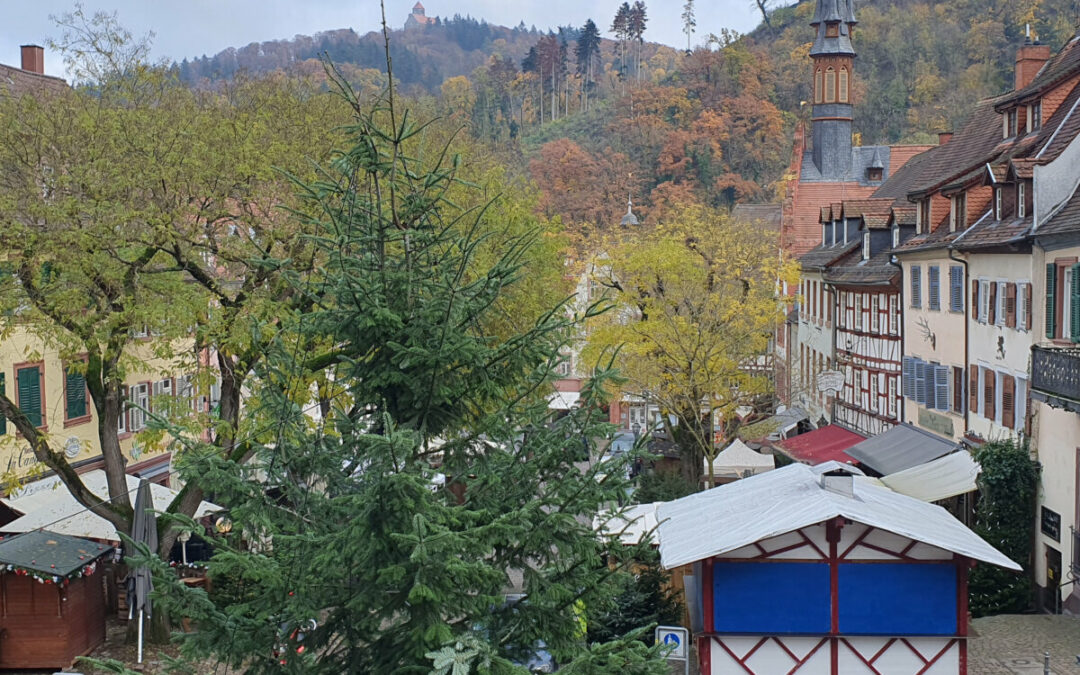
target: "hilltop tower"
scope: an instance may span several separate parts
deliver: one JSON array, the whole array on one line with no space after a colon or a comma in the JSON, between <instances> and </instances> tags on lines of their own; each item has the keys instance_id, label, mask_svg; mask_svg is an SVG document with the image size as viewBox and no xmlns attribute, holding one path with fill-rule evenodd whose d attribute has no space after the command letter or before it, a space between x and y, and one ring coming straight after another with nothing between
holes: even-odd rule
<instances>
[{"instance_id":1,"label":"hilltop tower","mask_svg":"<svg viewBox=\"0 0 1080 675\"><path fill-rule=\"evenodd\" d=\"M817 5L811 25L816 29L816 36L810 54L813 64L813 104L812 127L813 161L823 179L839 179L848 175L852 167L852 125L851 82L855 52L851 41L856 23L853 0L817 0Z\"/></svg>"},{"instance_id":2,"label":"hilltop tower","mask_svg":"<svg viewBox=\"0 0 1080 675\"><path fill-rule=\"evenodd\" d=\"M426 12L422 3L418 1L413 7L412 11L406 20L405 25L406 29L428 25L434 23L434 17L426 17Z\"/></svg>"}]
</instances>

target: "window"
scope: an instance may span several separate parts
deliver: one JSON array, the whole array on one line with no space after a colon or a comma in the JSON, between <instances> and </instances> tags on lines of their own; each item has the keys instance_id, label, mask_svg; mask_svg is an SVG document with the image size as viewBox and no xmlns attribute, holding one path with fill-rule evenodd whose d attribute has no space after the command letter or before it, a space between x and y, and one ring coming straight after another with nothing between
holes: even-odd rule
<instances>
[{"instance_id":1,"label":"window","mask_svg":"<svg viewBox=\"0 0 1080 675\"><path fill-rule=\"evenodd\" d=\"M865 232L863 238L863 247L862 256L863 260L868 260L870 257L871 245L871 239L870 232Z\"/></svg>"},{"instance_id":2,"label":"window","mask_svg":"<svg viewBox=\"0 0 1080 675\"><path fill-rule=\"evenodd\" d=\"M1033 131L1041 129L1042 123L1042 114L1041 101L1038 101L1029 107L1030 113L1030 130Z\"/></svg>"},{"instance_id":3,"label":"window","mask_svg":"<svg viewBox=\"0 0 1080 675\"><path fill-rule=\"evenodd\" d=\"M834 38L839 36L839 23L828 23L826 26L826 37Z\"/></svg>"},{"instance_id":4,"label":"window","mask_svg":"<svg viewBox=\"0 0 1080 675\"><path fill-rule=\"evenodd\" d=\"M170 399L173 395L173 381L170 377L154 382L152 390L153 396L151 403L151 409L155 410L170 411L172 406ZM569 361L563 360L558 365L556 369L565 376L569 374Z\"/></svg>"},{"instance_id":5,"label":"window","mask_svg":"<svg viewBox=\"0 0 1080 675\"><path fill-rule=\"evenodd\" d=\"M1017 186L1017 217L1022 218L1026 217L1026 184L1022 181L1020 181Z\"/></svg>"},{"instance_id":6,"label":"window","mask_svg":"<svg viewBox=\"0 0 1080 675\"><path fill-rule=\"evenodd\" d=\"M880 326L880 298L879 294L873 294L871 297L870 320L870 331L876 334L879 332Z\"/></svg>"},{"instance_id":7,"label":"window","mask_svg":"<svg viewBox=\"0 0 1080 675\"><path fill-rule=\"evenodd\" d=\"M918 231L924 233L929 233L932 229L931 216L932 218L932 201L928 198L919 203L919 207L917 211Z\"/></svg>"},{"instance_id":8,"label":"window","mask_svg":"<svg viewBox=\"0 0 1080 675\"><path fill-rule=\"evenodd\" d=\"M1015 416L1013 428L1017 431L1023 432L1026 427L1026 412L1027 382L1025 378L1021 377L1015 377Z\"/></svg>"},{"instance_id":9,"label":"window","mask_svg":"<svg viewBox=\"0 0 1080 675\"><path fill-rule=\"evenodd\" d=\"M888 382L888 414L890 418L895 419L897 418L897 383L895 377L889 377Z\"/></svg>"},{"instance_id":10,"label":"window","mask_svg":"<svg viewBox=\"0 0 1080 675\"><path fill-rule=\"evenodd\" d=\"M1019 330L1030 330L1031 310L1031 284L1028 282L1022 282L1017 285L1017 294L1016 305L1017 309L1016 326Z\"/></svg>"},{"instance_id":11,"label":"window","mask_svg":"<svg viewBox=\"0 0 1080 675\"><path fill-rule=\"evenodd\" d=\"M74 370L67 370L65 384L65 421L66 425L85 422L90 418L87 405L87 386L85 376L81 373Z\"/></svg>"},{"instance_id":12,"label":"window","mask_svg":"<svg viewBox=\"0 0 1080 675\"><path fill-rule=\"evenodd\" d=\"M1013 137L1018 135L1018 110L1014 108L1007 113L1007 125L1005 137L1008 138Z\"/></svg>"},{"instance_id":13,"label":"window","mask_svg":"<svg viewBox=\"0 0 1080 675\"><path fill-rule=\"evenodd\" d=\"M120 393L120 407L118 417L118 433L122 435L128 433L127 420L129 411L127 406L128 388L123 386L122 385Z\"/></svg>"},{"instance_id":14,"label":"window","mask_svg":"<svg viewBox=\"0 0 1080 675\"><path fill-rule=\"evenodd\" d=\"M999 187L994 189L994 215L996 220L999 221L1002 219L1002 188Z\"/></svg>"},{"instance_id":15,"label":"window","mask_svg":"<svg viewBox=\"0 0 1080 675\"><path fill-rule=\"evenodd\" d=\"M996 283L996 289L993 294L996 302L994 310L994 323L998 326L1005 326L1007 323L1007 282L1000 281Z\"/></svg>"},{"instance_id":16,"label":"window","mask_svg":"<svg viewBox=\"0 0 1080 675\"><path fill-rule=\"evenodd\" d=\"M835 70L830 66L825 73L825 103L834 103L836 99L836 75Z\"/></svg>"},{"instance_id":17,"label":"window","mask_svg":"<svg viewBox=\"0 0 1080 675\"><path fill-rule=\"evenodd\" d=\"M847 68L842 68L839 72L839 101L842 103L849 103L849 74Z\"/></svg>"},{"instance_id":18,"label":"window","mask_svg":"<svg viewBox=\"0 0 1080 675\"><path fill-rule=\"evenodd\" d=\"M1002 425L1004 409L1004 381L1006 376L1002 373L997 371L990 371L989 376L994 384L992 389L992 393L988 394L993 402L993 415L992 420Z\"/></svg>"},{"instance_id":19,"label":"window","mask_svg":"<svg viewBox=\"0 0 1080 675\"><path fill-rule=\"evenodd\" d=\"M966 204L966 195L962 193L952 197L952 207L950 213L950 231L955 232L958 228L962 229L966 229L967 225Z\"/></svg>"},{"instance_id":20,"label":"window","mask_svg":"<svg viewBox=\"0 0 1080 675\"><path fill-rule=\"evenodd\" d=\"M936 265L928 266L928 309L936 311L940 310L940 268Z\"/></svg>"},{"instance_id":21,"label":"window","mask_svg":"<svg viewBox=\"0 0 1080 675\"><path fill-rule=\"evenodd\" d=\"M986 416L986 410L987 410L985 393L986 389L987 374L988 370L984 367L974 367L978 373L977 388L972 392L972 396L978 399L974 410L981 416Z\"/></svg>"},{"instance_id":22,"label":"window","mask_svg":"<svg viewBox=\"0 0 1080 675\"><path fill-rule=\"evenodd\" d=\"M959 414L963 414L964 410L964 368L954 366L952 369L952 412Z\"/></svg>"},{"instance_id":23,"label":"window","mask_svg":"<svg viewBox=\"0 0 1080 675\"><path fill-rule=\"evenodd\" d=\"M17 393L17 403L20 409L26 416L34 427L41 428L46 426L43 392L44 372L43 364L28 364L21 367L16 365Z\"/></svg>"},{"instance_id":24,"label":"window","mask_svg":"<svg viewBox=\"0 0 1080 675\"><path fill-rule=\"evenodd\" d=\"M911 298L911 306L915 308L921 307L921 266L913 265L910 270Z\"/></svg>"},{"instance_id":25,"label":"window","mask_svg":"<svg viewBox=\"0 0 1080 675\"><path fill-rule=\"evenodd\" d=\"M855 295L854 322L854 326L856 330L863 330L863 296L860 292Z\"/></svg>"},{"instance_id":26,"label":"window","mask_svg":"<svg viewBox=\"0 0 1080 675\"><path fill-rule=\"evenodd\" d=\"M898 248L900 244L900 231L899 227L893 227L892 232L892 248Z\"/></svg>"},{"instance_id":27,"label":"window","mask_svg":"<svg viewBox=\"0 0 1080 675\"><path fill-rule=\"evenodd\" d=\"M823 70L817 69L815 77L815 103L823 103L823 92L824 88L823 81Z\"/></svg>"},{"instance_id":28,"label":"window","mask_svg":"<svg viewBox=\"0 0 1080 675\"><path fill-rule=\"evenodd\" d=\"M146 411L149 407L149 386L144 383L131 386L129 400L131 404L129 412L129 431L134 432L142 430L146 425Z\"/></svg>"},{"instance_id":29,"label":"window","mask_svg":"<svg viewBox=\"0 0 1080 675\"><path fill-rule=\"evenodd\" d=\"M1064 269L1064 278L1062 286L1062 324L1061 336L1064 338L1073 338L1074 334L1073 328L1075 309L1072 299L1074 294L1074 274L1075 268L1071 266Z\"/></svg>"},{"instance_id":30,"label":"window","mask_svg":"<svg viewBox=\"0 0 1080 675\"><path fill-rule=\"evenodd\" d=\"M959 265L952 265L949 269L949 278L950 288L949 292L950 304L950 311L957 312L964 312L963 279L963 267Z\"/></svg>"}]
</instances>

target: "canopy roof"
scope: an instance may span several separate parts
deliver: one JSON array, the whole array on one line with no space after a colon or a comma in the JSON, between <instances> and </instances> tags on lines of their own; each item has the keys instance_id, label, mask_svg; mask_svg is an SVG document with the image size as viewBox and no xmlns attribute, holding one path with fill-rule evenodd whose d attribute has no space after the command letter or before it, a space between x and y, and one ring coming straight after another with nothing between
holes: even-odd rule
<instances>
[{"instance_id":1,"label":"canopy roof","mask_svg":"<svg viewBox=\"0 0 1080 675\"><path fill-rule=\"evenodd\" d=\"M548 408L554 410L570 410L577 406L580 396L580 392L560 391L556 391L548 396Z\"/></svg>"},{"instance_id":2,"label":"canopy roof","mask_svg":"<svg viewBox=\"0 0 1080 675\"><path fill-rule=\"evenodd\" d=\"M852 497L826 489L821 485L821 473L837 470L859 473L857 469L837 462L829 462L815 467L794 464L660 505L657 512L661 560L665 568L670 569L723 554L757 542L840 517L883 530L964 556L1015 570L1022 568L980 538L941 507L862 481L854 480Z\"/></svg>"},{"instance_id":3,"label":"canopy roof","mask_svg":"<svg viewBox=\"0 0 1080 675\"><path fill-rule=\"evenodd\" d=\"M713 475L717 477L742 477L748 472L755 474L775 468L775 461L773 456L759 453L750 448L741 439L736 439L724 450L717 455L713 463ZM709 463L706 457L704 471L706 476L709 472Z\"/></svg>"},{"instance_id":4,"label":"canopy roof","mask_svg":"<svg viewBox=\"0 0 1080 675\"><path fill-rule=\"evenodd\" d=\"M960 446L954 442L913 426L906 422L861 442L846 450L846 454L858 461L863 465L882 475L888 475L921 465L958 450Z\"/></svg>"},{"instance_id":5,"label":"canopy roof","mask_svg":"<svg viewBox=\"0 0 1080 675\"><path fill-rule=\"evenodd\" d=\"M852 464L856 463L855 459L845 453L847 449L865 440L864 436L835 425L831 425L775 443L781 451L797 461L813 465L831 461L836 461Z\"/></svg>"},{"instance_id":6,"label":"canopy roof","mask_svg":"<svg viewBox=\"0 0 1080 675\"><path fill-rule=\"evenodd\" d=\"M25 515L0 527L1 532L28 532L41 529L54 533L113 542L119 542L115 527L107 521L89 511L72 497L70 493L60 482L59 478L55 476L30 483L13 492L11 497L0 500L3 504ZM93 470L80 476L83 482L92 493L105 498L108 494L106 476L103 470ZM179 492L157 484L150 484L154 510L164 511ZM193 517L197 518L224 510L219 506L203 500ZM129 495L133 502L140 478L128 474L126 478Z\"/></svg>"},{"instance_id":7,"label":"canopy roof","mask_svg":"<svg viewBox=\"0 0 1080 675\"><path fill-rule=\"evenodd\" d=\"M0 542L0 566L10 566L17 569L48 576L69 577L83 570L98 559L112 552L113 547L73 537L48 532L35 531L5 538Z\"/></svg>"},{"instance_id":8,"label":"canopy roof","mask_svg":"<svg viewBox=\"0 0 1080 675\"><path fill-rule=\"evenodd\" d=\"M656 538L655 531L657 524L656 510L660 506L660 502L634 505L619 512L602 514L594 519L594 529L603 536L610 537L618 537L621 543L628 546L636 545L646 539L655 543Z\"/></svg>"},{"instance_id":9,"label":"canopy roof","mask_svg":"<svg viewBox=\"0 0 1080 675\"><path fill-rule=\"evenodd\" d=\"M927 463L885 476L880 479L881 483L897 492L929 502L938 501L977 490L976 479L982 468L967 451L958 451Z\"/></svg>"}]
</instances>

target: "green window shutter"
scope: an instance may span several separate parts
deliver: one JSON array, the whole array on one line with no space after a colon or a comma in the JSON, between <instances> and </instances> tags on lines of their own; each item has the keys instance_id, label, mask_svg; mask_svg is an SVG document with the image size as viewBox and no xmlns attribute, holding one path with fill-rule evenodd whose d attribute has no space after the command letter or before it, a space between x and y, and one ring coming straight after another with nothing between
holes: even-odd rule
<instances>
[{"instance_id":1,"label":"green window shutter","mask_svg":"<svg viewBox=\"0 0 1080 675\"><path fill-rule=\"evenodd\" d=\"M82 417L86 415L87 408L86 393L86 382L85 378L82 374L75 372L68 372L66 378L66 411L67 419L74 419Z\"/></svg>"},{"instance_id":2,"label":"green window shutter","mask_svg":"<svg viewBox=\"0 0 1080 675\"><path fill-rule=\"evenodd\" d=\"M23 368L17 371L18 389L18 406L35 427L42 427L42 411L40 381L40 373L37 367Z\"/></svg>"},{"instance_id":3,"label":"green window shutter","mask_svg":"<svg viewBox=\"0 0 1080 675\"><path fill-rule=\"evenodd\" d=\"M6 376L4 373L0 373L0 395L6 395ZM0 435L6 434L7 428L7 420L6 416L0 415Z\"/></svg>"},{"instance_id":4,"label":"green window shutter","mask_svg":"<svg viewBox=\"0 0 1080 675\"><path fill-rule=\"evenodd\" d=\"M1055 301L1057 269L1055 264L1050 263L1046 265L1046 290L1045 294L1046 302L1045 308L1046 324L1046 338L1053 339L1056 335L1056 326Z\"/></svg>"},{"instance_id":5,"label":"green window shutter","mask_svg":"<svg viewBox=\"0 0 1080 675\"><path fill-rule=\"evenodd\" d=\"M1071 303L1070 325L1068 328L1070 332L1069 335L1073 342L1080 342L1080 306L1080 264L1076 264L1072 266L1072 282L1070 292L1070 297L1065 299Z\"/></svg>"}]
</instances>

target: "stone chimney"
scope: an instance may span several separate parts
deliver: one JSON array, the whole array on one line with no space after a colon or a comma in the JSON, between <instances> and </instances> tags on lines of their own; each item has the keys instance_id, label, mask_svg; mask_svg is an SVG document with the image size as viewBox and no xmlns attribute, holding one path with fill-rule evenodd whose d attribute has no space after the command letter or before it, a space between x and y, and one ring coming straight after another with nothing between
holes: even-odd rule
<instances>
[{"instance_id":1,"label":"stone chimney","mask_svg":"<svg viewBox=\"0 0 1080 675\"><path fill-rule=\"evenodd\" d=\"M953 137L954 133L950 131L950 132L938 132L939 145L946 145Z\"/></svg>"},{"instance_id":2,"label":"stone chimney","mask_svg":"<svg viewBox=\"0 0 1080 675\"><path fill-rule=\"evenodd\" d=\"M21 45L21 68L23 70L39 74L44 74L44 51L43 47L36 45Z\"/></svg>"},{"instance_id":3,"label":"stone chimney","mask_svg":"<svg viewBox=\"0 0 1080 675\"><path fill-rule=\"evenodd\" d=\"M1015 90L1019 91L1030 84L1043 66L1049 59L1051 54L1049 45L1040 44L1037 40L1032 41L1029 34L1028 38L1017 50L1015 62Z\"/></svg>"}]
</instances>

